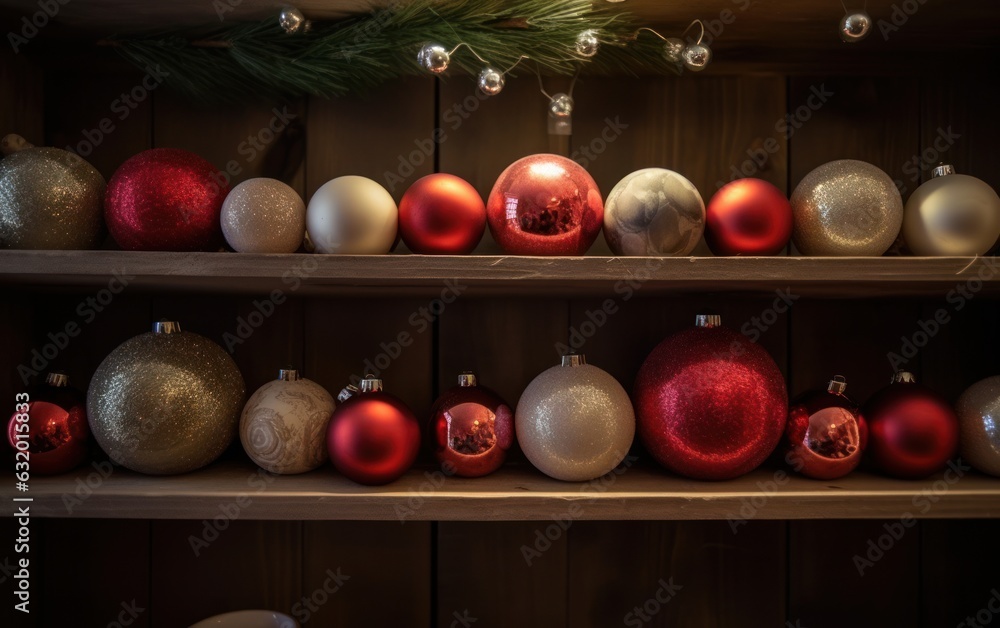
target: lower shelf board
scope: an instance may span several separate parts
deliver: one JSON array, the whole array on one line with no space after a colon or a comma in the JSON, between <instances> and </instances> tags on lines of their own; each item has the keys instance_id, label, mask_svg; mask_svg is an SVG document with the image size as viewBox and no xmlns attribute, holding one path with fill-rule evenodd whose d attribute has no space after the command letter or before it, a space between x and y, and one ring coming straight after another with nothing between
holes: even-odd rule
<instances>
[{"instance_id":1,"label":"lower shelf board","mask_svg":"<svg viewBox=\"0 0 1000 628\"><path fill-rule=\"evenodd\" d=\"M472 479L448 477L432 468L415 469L393 484L377 487L360 486L328 467L302 475L280 476L266 473L246 461L222 461L196 472L177 476L148 476L100 464L56 477L32 477L28 493L4 492L5 515L26 504L34 517L85 518L307 520L542 520L729 520L735 528L752 519L805 519L1000 518L1000 480L965 470L960 478L954 471L918 481L902 481L859 472L835 481L815 481L765 467L733 481L699 482L676 477L658 469L636 466L588 483L568 483L550 479L527 465L509 465L490 476ZM32 502L14 502L14 498L31 498Z\"/></svg>"}]
</instances>

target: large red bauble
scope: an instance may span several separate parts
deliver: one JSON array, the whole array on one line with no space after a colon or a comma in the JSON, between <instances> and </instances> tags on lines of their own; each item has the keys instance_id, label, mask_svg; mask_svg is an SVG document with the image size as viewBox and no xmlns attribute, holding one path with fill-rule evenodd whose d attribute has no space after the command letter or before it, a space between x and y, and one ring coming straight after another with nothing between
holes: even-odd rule
<instances>
[{"instance_id":1,"label":"large red bauble","mask_svg":"<svg viewBox=\"0 0 1000 628\"><path fill-rule=\"evenodd\" d=\"M413 465L420 448L420 428L417 420L410 409L396 397L380 391L359 393L336 408L331 418L327 433L327 443L331 460L337 469L345 476L358 483L370 485L386 484L399 478Z\"/></svg>"},{"instance_id":2,"label":"large red bauble","mask_svg":"<svg viewBox=\"0 0 1000 628\"><path fill-rule=\"evenodd\" d=\"M496 471L504 462L507 450L512 446L514 439L514 416L510 407L495 393L487 388L476 385L474 376L466 374L459 378L459 385L448 390L436 401L431 411L430 432L435 455L446 473L464 477L480 477Z\"/></svg>"},{"instance_id":3,"label":"large red bauble","mask_svg":"<svg viewBox=\"0 0 1000 628\"><path fill-rule=\"evenodd\" d=\"M399 229L402 239L413 252L421 254L470 254L481 239L486 227L486 212L485 205L476 189L463 179L450 174L436 173L420 178L409 187L399 203Z\"/></svg>"},{"instance_id":4,"label":"large red bauble","mask_svg":"<svg viewBox=\"0 0 1000 628\"><path fill-rule=\"evenodd\" d=\"M870 435L868 454L876 468L889 475L905 479L918 479L926 477L944 468L949 460L957 454L959 428L957 416L947 402L937 394L914 382L910 373L898 373L894 379L900 379L872 395L861 411L868 424Z\"/></svg>"},{"instance_id":5,"label":"large red bauble","mask_svg":"<svg viewBox=\"0 0 1000 628\"><path fill-rule=\"evenodd\" d=\"M47 385L34 391L29 391L28 416L28 451L31 472L39 474L56 474L68 472L83 463L88 455L90 444L90 433L86 412L86 400L83 392L64 386ZM16 412L8 423L7 435L9 444L16 450L23 451L17 445L19 433L23 435L23 422L18 421Z\"/></svg>"},{"instance_id":6,"label":"large red bauble","mask_svg":"<svg viewBox=\"0 0 1000 628\"><path fill-rule=\"evenodd\" d=\"M506 168L495 183L487 203L487 213L491 233L500 246L508 253L516 255L583 255L597 238L603 223L603 200L595 181L579 164L567 158L551 154L538 154L522 158Z\"/></svg>"},{"instance_id":7,"label":"large red bauble","mask_svg":"<svg viewBox=\"0 0 1000 628\"><path fill-rule=\"evenodd\" d=\"M790 404L789 417L785 432L787 453L785 459L795 470L810 478L825 480L830 480L845 476L856 468L860 462L867 442L867 425L858 415L857 407L844 393L845 384L842 379L831 381L828 390L811 391L799 397Z\"/></svg>"},{"instance_id":8,"label":"large red bauble","mask_svg":"<svg viewBox=\"0 0 1000 628\"><path fill-rule=\"evenodd\" d=\"M731 181L716 192L706 209L706 242L716 255L774 255L782 251L789 241L792 231L792 210L787 196L773 185L760 179L749 178Z\"/></svg>"},{"instance_id":9,"label":"large red bauble","mask_svg":"<svg viewBox=\"0 0 1000 628\"><path fill-rule=\"evenodd\" d=\"M670 336L654 349L642 365L635 384L634 399L640 436L645 446L655 459L671 471L694 479L721 480L735 478L758 467L778 445L786 423L788 403L784 379L775 362L765 350L742 335L723 327L697 327Z\"/></svg>"},{"instance_id":10,"label":"large red bauble","mask_svg":"<svg viewBox=\"0 0 1000 628\"><path fill-rule=\"evenodd\" d=\"M223 242L220 219L221 207L229 189L224 176L210 163L194 153L179 149L159 148L144 151L132 157L122 164L112 177L108 185L105 203L105 218L111 235L123 249L177 251L217 250Z\"/></svg>"}]
</instances>

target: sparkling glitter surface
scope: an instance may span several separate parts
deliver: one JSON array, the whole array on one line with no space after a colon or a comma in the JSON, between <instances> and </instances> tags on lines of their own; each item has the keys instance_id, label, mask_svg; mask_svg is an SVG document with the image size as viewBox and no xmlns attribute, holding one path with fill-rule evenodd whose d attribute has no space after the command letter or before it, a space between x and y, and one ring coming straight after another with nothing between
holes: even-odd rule
<instances>
[{"instance_id":1,"label":"sparkling glitter surface","mask_svg":"<svg viewBox=\"0 0 1000 628\"><path fill-rule=\"evenodd\" d=\"M493 186L487 204L487 214L491 233L500 246L508 253L516 255L583 255L595 241L603 223L603 204L600 192L592 177L577 163L564 157L550 154L539 154L522 158L506 168Z\"/></svg>"},{"instance_id":2,"label":"sparkling glitter surface","mask_svg":"<svg viewBox=\"0 0 1000 628\"><path fill-rule=\"evenodd\" d=\"M891 178L874 165L859 160L837 160L818 167L806 175L795 189L791 198L793 214L793 242L802 254L814 256L880 256L888 250L898 236L903 218L903 206L900 194Z\"/></svg>"},{"instance_id":3,"label":"sparkling glitter surface","mask_svg":"<svg viewBox=\"0 0 1000 628\"><path fill-rule=\"evenodd\" d=\"M302 245L305 233L305 205L298 193L283 182L268 178L253 178L239 184L228 194L221 208L221 227L227 243L237 252L269 254L293 253Z\"/></svg>"},{"instance_id":4,"label":"sparkling glitter surface","mask_svg":"<svg viewBox=\"0 0 1000 628\"><path fill-rule=\"evenodd\" d=\"M420 448L420 428L417 420L410 409L396 397L383 392L360 393L344 402L336 409L330 422L327 434L327 444L331 461L342 474L359 484L376 485L389 483L399 478L413 465Z\"/></svg>"},{"instance_id":5,"label":"sparkling glitter surface","mask_svg":"<svg viewBox=\"0 0 1000 628\"><path fill-rule=\"evenodd\" d=\"M104 235L103 204L105 192L105 181L98 171L83 159L66 151L53 148L26 148L0 159L0 248L23 249L92 249L100 245Z\"/></svg>"},{"instance_id":6,"label":"sparkling glitter surface","mask_svg":"<svg viewBox=\"0 0 1000 628\"><path fill-rule=\"evenodd\" d=\"M229 190L220 172L210 163L196 154L180 149L158 148L141 152L124 162L110 179L105 207L105 218L113 238L124 250L209 251L218 250L222 243L220 209Z\"/></svg>"},{"instance_id":7,"label":"sparkling glitter surface","mask_svg":"<svg viewBox=\"0 0 1000 628\"><path fill-rule=\"evenodd\" d=\"M823 390L810 392L795 400L790 406L788 423L786 427L787 452L786 459L792 468L806 476L816 479L830 480L846 475L855 469L860 462L867 437L866 428L849 398Z\"/></svg>"},{"instance_id":8,"label":"sparkling glitter surface","mask_svg":"<svg viewBox=\"0 0 1000 628\"><path fill-rule=\"evenodd\" d=\"M583 364L575 366L555 366L544 371L531 382L522 394L515 413L515 424L518 443L531 463L547 475L564 481L585 481L597 478L613 470L624 458L632 443L635 431L635 415L627 393L613 376L595 366Z\"/></svg>"},{"instance_id":9,"label":"sparkling glitter surface","mask_svg":"<svg viewBox=\"0 0 1000 628\"><path fill-rule=\"evenodd\" d=\"M742 335L723 327L689 329L667 338L652 351L640 369L635 386L635 401L640 435L645 446L660 463L674 472L697 479L718 480L735 478L758 467L779 444L786 422L788 405L784 379L776 364L765 350Z\"/></svg>"},{"instance_id":10,"label":"sparkling glitter surface","mask_svg":"<svg viewBox=\"0 0 1000 628\"><path fill-rule=\"evenodd\" d=\"M980 471L1000 477L1000 376L994 376L982 380L974 384L963 393L956 404L960 427L960 448L961 458Z\"/></svg>"},{"instance_id":11,"label":"sparkling glitter surface","mask_svg":"<svg viewBox=\"0 0 1000 628\"><path fill-rule=\"evenodd\" d=\"M95 373L88 392L87 406L91 429L99 444L113 460L130 469L149 474L171 474L188 472L209 464L225 450L237 433L245 392L244 381L234 361L222 348L202 336L187 331L167 334L146 333L128 340L113 351L101 364Z\"/></svg>"},{"instance_id":12,"label":"sparkling glitter surface","mask_svg":"<svg viewBox=\"0 0 1000 628\"><path fill-rule=\"evenodd\" d=\"M611 250L618 255L683 256L688 254L697 246L705 227L705 206L702 198L695 186L683 176L670 170L658 168L646 168L629 174L616 184L608 196L603 219L604 235Z\"/></svg>"},{"instance_id":13,"label":"sparkling glitter surface","mask_svg":"<svg viewBox=\"0 0 1000 628\"><path fill-rule=\"evenodd\" d=\"M307 472L320 466L329 459L326 438L328 426L334 407L334 399L321 385L303 378L292 381L277 380L266 383L251 396L243 411L240 424L240 437L244 449L253 461L264 469L273 473L292 474Z\"/></svg>"},{"instance_id":14,"label":"sparkling glitter surface","mask_svg":"<svg viewBox=\"0 0 1000 628\"><path fill-rule=\"evenodd\" d=\"M487 388L479 386L456 386L445 392L434 405L431 412L430 432L435 455L444 468L461 477L479 477L493 472L502 465L514 438L513 411L497 394Z\"/></svg>"}]
</instances>

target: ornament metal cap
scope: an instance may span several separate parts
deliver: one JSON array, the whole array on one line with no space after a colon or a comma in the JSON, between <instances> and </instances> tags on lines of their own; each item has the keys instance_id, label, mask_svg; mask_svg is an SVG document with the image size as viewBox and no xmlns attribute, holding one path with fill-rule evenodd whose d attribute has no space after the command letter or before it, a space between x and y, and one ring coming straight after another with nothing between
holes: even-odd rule
<instances>
[{"instance_id":1,"label":"ornament metal cap","mask_svg":"<svg viewBox=\"0 0 1000 628\"><path fill-rule=\"evenodd\" d=\"M568 366L579 366L587 364L585 354L570 353L562 356L561 361L561 366L567 367Z\"/></svg>"},{"instance_id":2,"label":"ornament metal cap","mask_svg":"<svg viewBox=\"0 0 1000 628\"><path fill-rule=\"evenodd\" d=\"M69 380L68 376L64 373L60 372L51 372L46 375L46 384L53 387L64 387L68 386Z\"/></svg>"},{"instance_id":3,"label":"ornament metal cap","mask_svg":"<svg viewBox=\"0 0 1000 628\"><path fill-rule=\"evenodd\" d=\"M383 388L383 383L382 379L378 378L371 374L367 374L360 382L360 392L363 393L380 392Z\"/></svg>"},{"instance_id":4,"label":"ornament metal cap","mask_svg":"<svg viewBox=\"0 0 1000 628\"><path fill-rule=\"evenodd\" d=\"M721 316L716 314L700 314L696 316L695 325L698 327L708 328L721 326Z\"/></svg>"},{"instance_id":5,"label":"ornament metal cap","mask_svg":"<svg viewBox=\"0 0 1000 628\"><path fill-rule=\"evenodd\" d=\"M840 375L836 375L828 382L828 392L836 394L843 394L847 387L846 377Z\"/></svg>"},{"instance_id":6,"label":"ornament metal cap","mask_svg":"<svg viewBox=\"0 0 1000 628\"><path fill-rule=\"evenodd\" d=\"M897 383L916 383L916 379L914 375L907 371L899 371L894 373L891 379L890 383L894 384Z\"/></svg>"},{"instance_id":7,"label":"ornament metal cap","mask_svg":"<svg viewBox=\"0 0 1000 628\"><path fill-rule=\"evenodd\" d=\"M472 387L477 386L477 379L475 374L471 371L467 371L462 373L458 377L458 385L464 387Z\"/></svg>"},{"instance_id":8,"label":"ornament metal cap","mask_svg":"<svg viewBox=\"0 0 1000 628\"><path fill-rule=\"evenodd\" d=\"M301 379L299 371L293 368L283 368L279 369L278 376L277 380L284 381L297 381Z\"/></svg>"},{"instance_id":9,"label":"ornament metal cap","mask_svg":"<svg viewBox=\"0 0 1000 628\"><path fill-rule=\"evenodd\" d=\"M935 178L948 175L956 174L956 170L954 166L950 164L942 163L932 169L931 174L931 178Z\"/></svg>"},{"instance_id":10,"label":"ornament metal cap","mask_svg":"<svg viewBox=\"0 0 1000 628\"><path fill-rule=\"evenodd\" d=\"M182 330L179 322L163 320L154 322L152 332L159 334L163 334L180 333Z\"/></svg>"},{"instance_id":11,"label":"ornament metal cap","mask_svg":"<svg viewBox=\"0 0 1000 628\"><path fill-rule=\"evenodd\" d=\"M337 396L337 402L342 403L355 396L359 391L357 387L353 385L349 384L340 391Z\"/></svg>"}]
</instances>

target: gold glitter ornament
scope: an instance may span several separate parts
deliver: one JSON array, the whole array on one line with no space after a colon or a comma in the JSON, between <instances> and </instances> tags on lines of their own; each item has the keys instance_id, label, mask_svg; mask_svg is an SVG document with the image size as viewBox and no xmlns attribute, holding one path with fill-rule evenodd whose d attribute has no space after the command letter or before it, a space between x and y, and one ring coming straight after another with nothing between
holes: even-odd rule
<instances>
[{"instance_id":1,"label":"gold glitter ornament","mask_svg":"<svg viewBox=\"0 0 1000 628\"><path fill-rule=\"evenodd\" d=\"M891 178L877 167L864 161L845 159L830 162L820 166L808 173L796 187L791 197L791 205L793 212L793 242L801 254L809 256L881 256L891 247L900 231L903 218L903 203L899 192Z\"/></svg>"},{"instance_id":2,"label":"gold glitter ornament","mask_svg":"<svg viewBox=\"0 0 1000 628\"><path fill-rule=\"evenodd\" d=\"M87 405L90 427L99 445L115 462L135 471L148 474L173 474L189 472L211 463L227 448L237 433L245 392L244 380L234 361L220 346L200 335L181 331L178 322L159 322L154 325L154 331L137 336L123 343L107 356L95 372L88 391Z\"/></svg>"},{"instance_id":3,"label":"gold glitter ornament","mask_svg":"<svg viewBox=\"0 0 1000 628\"><path fill-rule=\"evenodd\" d=\"M0 161L0 249L91 249L100 246L104 236L103 206L106 184L100 173L81 157L62 149L34 147L19 136L9 135L2 139L3 152L7 155Z\"/></svg>"},{"instance_id":4,"label":"gold glitter ornament","mask_svg":"<svg viewBox=\"0 0 1000 628\"><path fill-rule=\"evenodd\" d=\"M254 178L245 181L233 188L222 205L220 217L222 230L228 244L237 252L268 254L273 253L294 253L302 245L305 234L305 203L294 189L282 182L272 178Z\"/></svg>"}]
</instances>

